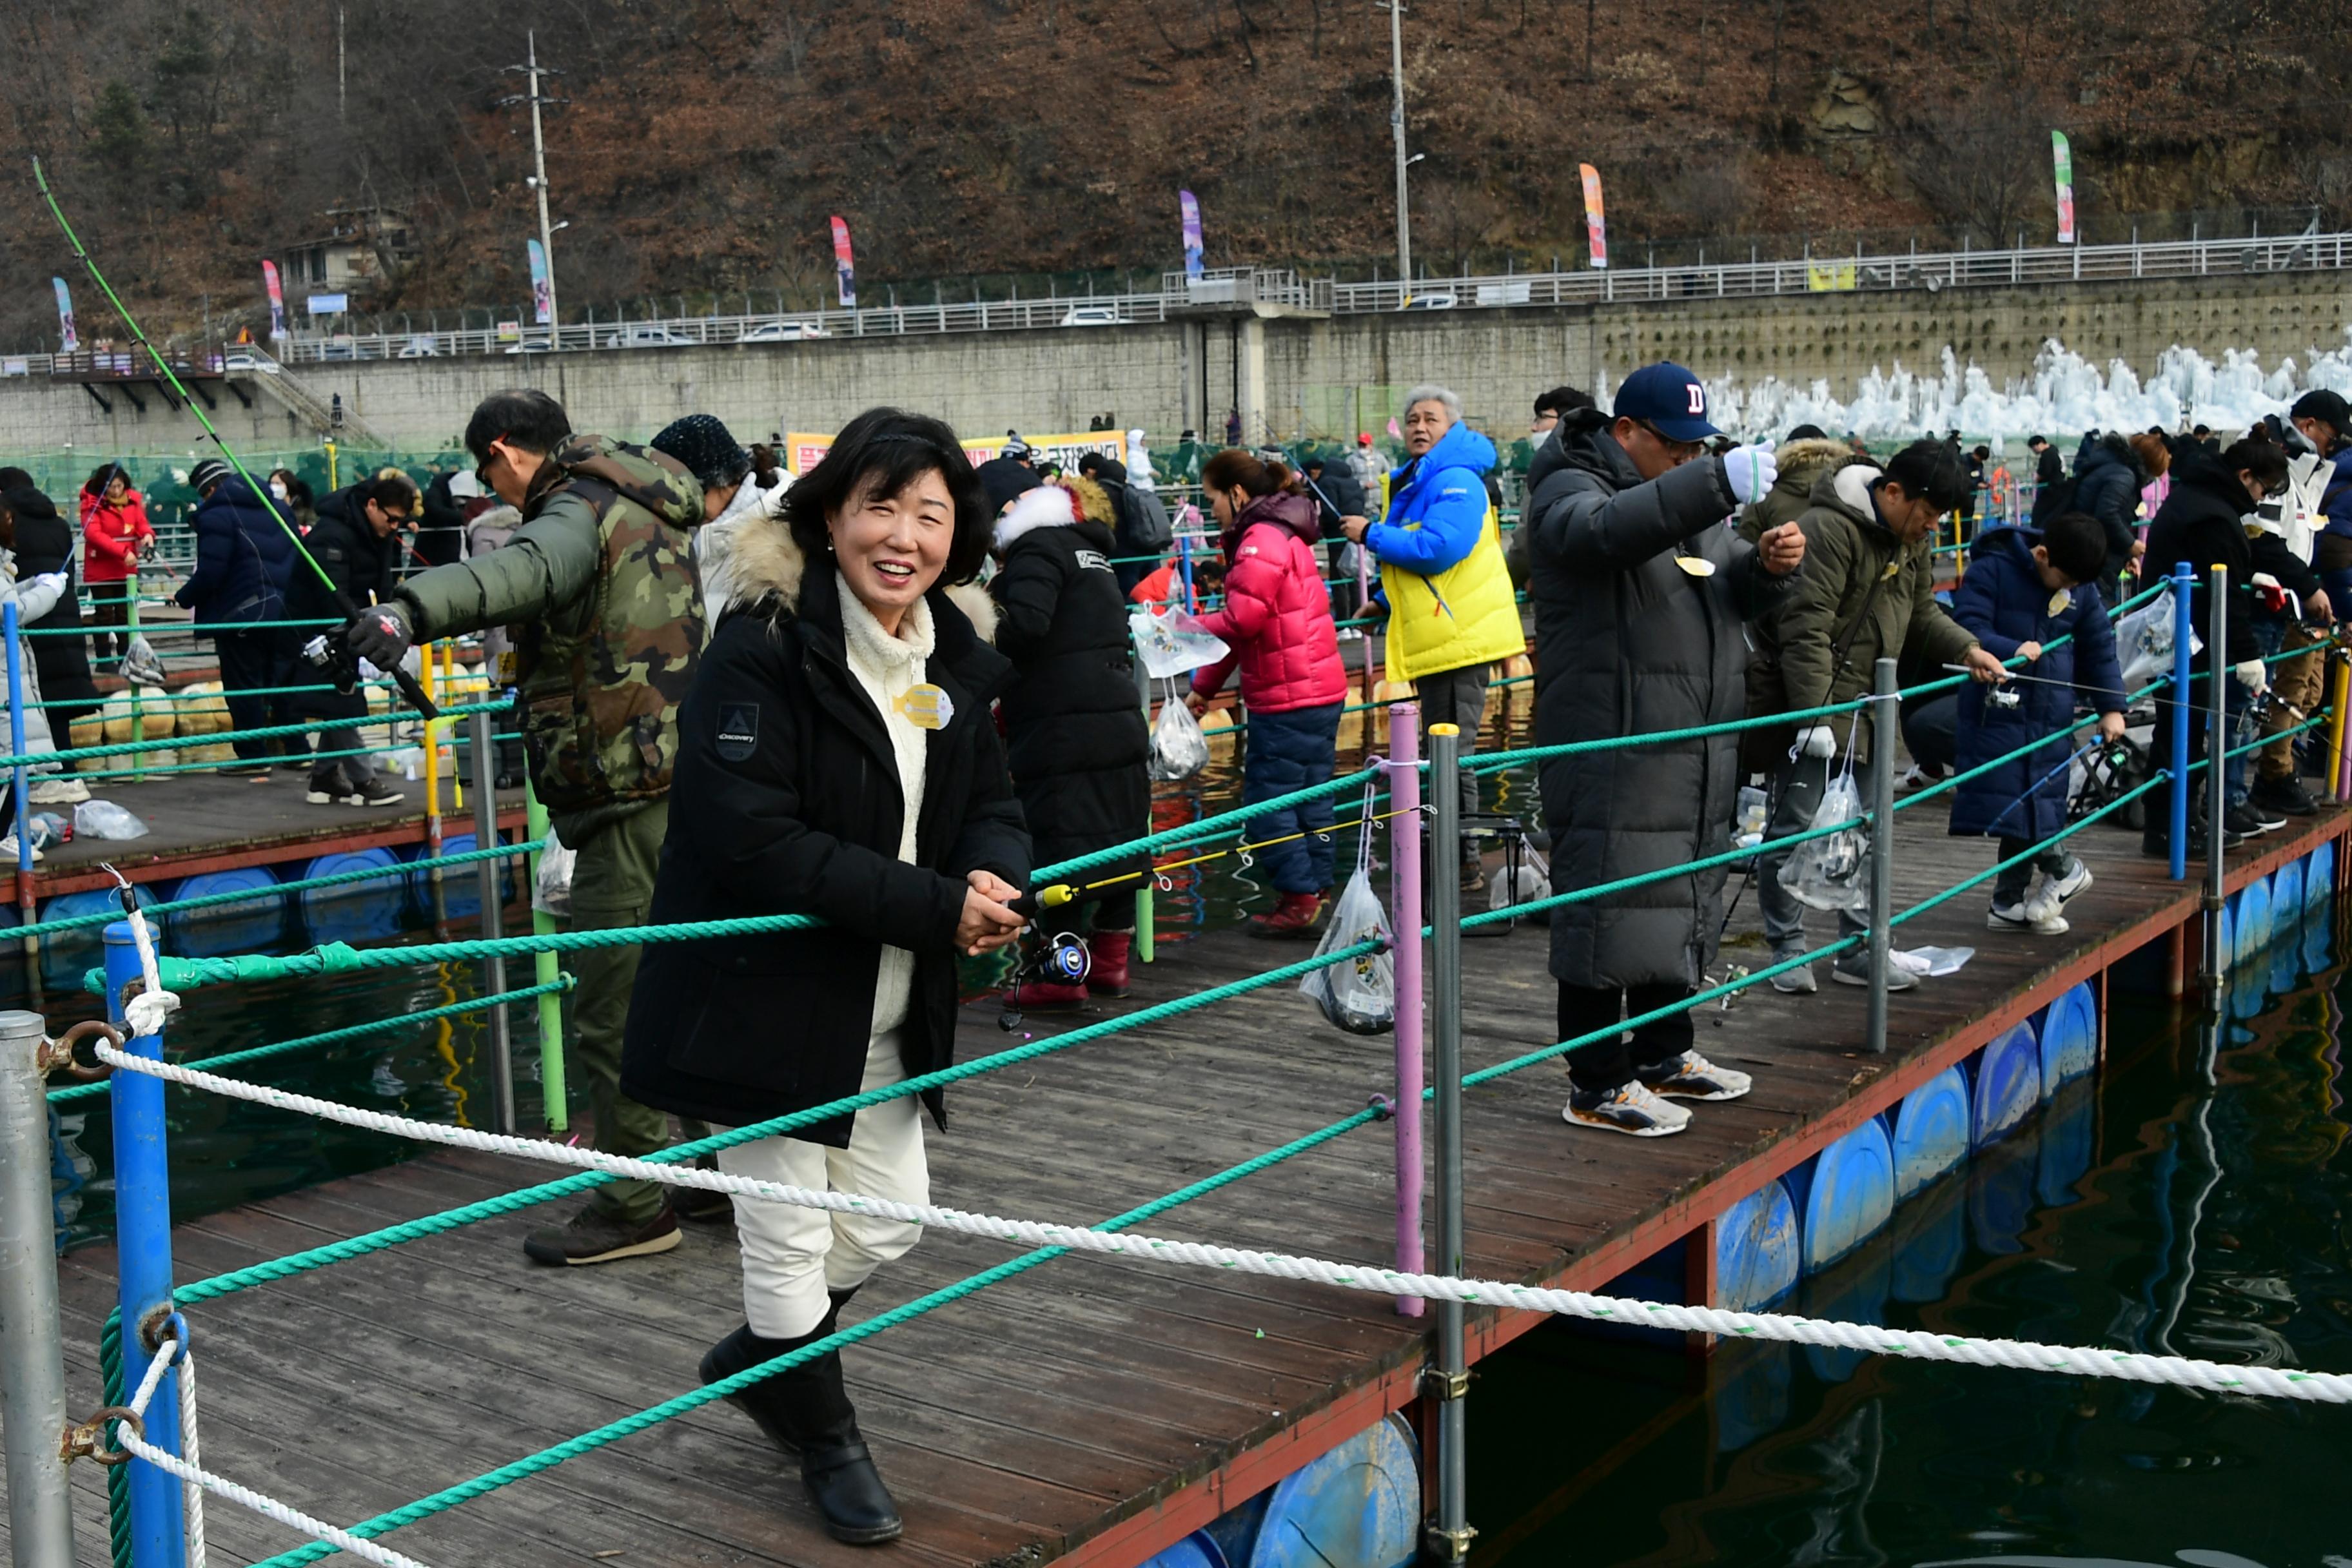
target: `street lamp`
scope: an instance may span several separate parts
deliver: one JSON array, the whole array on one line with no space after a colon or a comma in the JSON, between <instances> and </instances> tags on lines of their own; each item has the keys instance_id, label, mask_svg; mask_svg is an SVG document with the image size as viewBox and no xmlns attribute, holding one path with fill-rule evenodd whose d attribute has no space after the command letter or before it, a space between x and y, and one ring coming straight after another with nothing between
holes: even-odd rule
<instances>
[{"instance_id":1,"label":"street lamp","mask_svg":"<svg viewBox=\"0 0 2352 1568\"><path fill-rule=\"evenodd\" d=\"M1391 121L1395 163L1397 248L1402 298L1409 298L1412 283L1410 222L1406 172L1412 160L1407 157L1402 47L1402 0L1385 0L1391 24L1392 94Z\"/></svg>"}]
</instances>

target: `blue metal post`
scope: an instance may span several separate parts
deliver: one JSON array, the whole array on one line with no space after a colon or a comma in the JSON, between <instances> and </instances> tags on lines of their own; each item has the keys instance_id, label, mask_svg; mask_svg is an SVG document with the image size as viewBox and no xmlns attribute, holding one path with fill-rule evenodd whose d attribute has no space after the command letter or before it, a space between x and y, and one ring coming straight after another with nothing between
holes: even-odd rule
<instances>
[{"instance_id":1,"label":"blue metal post","mask_svg":"<svg viewBox=\"0 0 2352 1568\"><path fill-rule=\"evenodd\" d=\"M18 635L18 606L13 601L0 606L0 637L5 639L10 752L20 757L26 754L22 647ZM32 924L32 882L34 848L29 827L29 769L21 762L13 767L11 787L18 853L16 883L22 923Z\"/></svg>"},{"instance_id":2,"label":"blue metal post","mask_svg":"<svg viewBox=\"0 0 2352 1568\"><path fill-rule=\"evenodd\" d=\"M1198 605L1194 584L1190 535L1180 533L1177 537L1180 573L1183 587L1185 606L1188 613L1198 613Z\"/></svg>"},{"instance_id":3,"label":"blue metal post","mask_svg":"<svg viewBox=\"0 0 2352 1568\"><path fill-rule=\"evenodd\" d=\"M122 1367L126 1395L138 1388L152 1358L142 1329L156 1313L172 1310L171 1222L163 1083L149 1075L119 1072L111 1086ZM135 1568L184 1568L184 1528L181 1482L152 1466L134 1459L127 1471ZM118 921L104 930L109 1018L121 1023L125 987L142 976L131 925ZM166 1378L148 1408L143 1433L151 1445L178 1453L179 1418L175 1379ZM130 1040L125 1053L161 1060L162 1037L153 1034Z\"/></svg>"},{"instance_id":4,"label":"blue metal post","mask_svg":"<svg viewBox=\"0 0 2352 1568\"><path fill-rule=\"evenodd\" d=\"M2175 655L2171 681L2175 701L2172 716L2171 753L2173 771L2170 791L2169 877L2177 881L2186 880L2189 798L2190 670L2193 628L2191 595L2197 580L2189 562L2177 563L2172 580ZM2208 650L2217 658L2221 650Z\"/></svg>"}]
</instances>

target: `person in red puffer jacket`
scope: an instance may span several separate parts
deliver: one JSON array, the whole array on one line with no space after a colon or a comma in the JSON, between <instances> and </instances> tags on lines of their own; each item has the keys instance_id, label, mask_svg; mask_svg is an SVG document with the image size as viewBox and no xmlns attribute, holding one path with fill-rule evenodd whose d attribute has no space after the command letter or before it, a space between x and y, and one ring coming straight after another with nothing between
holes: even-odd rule
<instances>
[{"instance_id":1,"label":"person in red puffer jacket","mask_svg":"<svg viewBox=\"0 0 2352 1568\"><path fill-rule=\"evenodd\" d=\"M92 639L100 658L110 657L127 647L127 638L110 634L104 627L125 627L128 621L127 595L136 592L137 560L156 537L141 499L120 463L108 463L97 469L84 486L79 506L84 542L84 581L90 592L94 619L100 629Z\"/></svg>"},{"instance_id":2,"label":"person in red puffer jacket","mask_svg":"<svg viewBox=\"0 0 2352 1568\"><path fill-rule=\"evenodd\" d=\"M1327 782L1333 771L1338 725L1348 687L1319 563L1312 547L1318 536L1316 507L1286 468L1237 448L1221 451L1203 467L1202 482L1222 531L1221 543L1227 564L1224 606L1200 617L1201 626L1230 645L1231 654L1196 672L1189 702L1196 713L1206 707L1237 665L1248 723L1244 769L1244 804L1250 805ZM1278 893L1277 908L1250 922L1251 935L1276 938L1311 937L1326 906L1332 883L1332 849L1325 834L1334 819L1330 797L1253 818L1247 837L1256 842L1304 836L1268 847L1257 856Z\"/></svg>"}]
</instances>

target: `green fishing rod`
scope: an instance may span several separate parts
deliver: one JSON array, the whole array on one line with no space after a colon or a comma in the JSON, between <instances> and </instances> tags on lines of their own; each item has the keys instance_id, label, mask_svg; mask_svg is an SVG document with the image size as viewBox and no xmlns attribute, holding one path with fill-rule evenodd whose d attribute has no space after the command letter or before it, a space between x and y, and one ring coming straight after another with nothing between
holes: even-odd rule
<instances>
[{"instance_id":1,"label":"green fishing rod","mask_svg":"<svg viewBox=\"0 0 2352 1568\"><path fill-rule=\"evenodd\" d=\"M266 487L253 476L205 414L200 400L189 391L120 299L79 240L47 183L38 157L33 159L33 168L37 189L76 257L110 304L133 338L211 441L287 535L299 557L322 584L346 616L355 621L363 611L310 553L298 530L279 510ZM440 714L416 678L405 668L388 671L403 697L426 720L437 719ZM343 665L355 685L357 677L356 660L346 656Z\"/></svg>"}]
</instances>

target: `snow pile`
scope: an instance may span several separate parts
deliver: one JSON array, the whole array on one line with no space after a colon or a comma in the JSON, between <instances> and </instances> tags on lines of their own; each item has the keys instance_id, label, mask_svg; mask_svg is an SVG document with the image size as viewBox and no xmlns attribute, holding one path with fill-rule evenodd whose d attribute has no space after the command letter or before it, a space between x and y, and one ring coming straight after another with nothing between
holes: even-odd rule
<instances>
[{"instance_id":1,"label":"snow pile","mask_svg":"<svg viewBox=\"0 0 2352 1568\"><path fill-rule=\"evenodd\" d=\"M1935 373L1922 374L1895 362L1891 372L1874 367L1841 400L1825 378L1800 385L1769 376L1745 387L1734 377L1706 382L1714 421L1743 437L1778 438L1798 424L1811 423L1836 436L1850 431L1874 442L1938 436L1957 427L1967 438L1998 441L2042 434L2059 439L2091 429L2137 431L2158 426L2168 431L2200 423L2224 433L2239 431L2269 415L2284 416L2299 392L2322 386L2352 395L2352 325L2339 347L2313 353L2305 370L2289 355L2267 372L2255 352L2229 349L2218 363L2178 344L2164 351L2147 378L2121 358L2101 369L2053 338L2037 353L2032 373L1998 385L1974 363L1962 366L1948 346Z\"/></svg>"}]
</instances>

